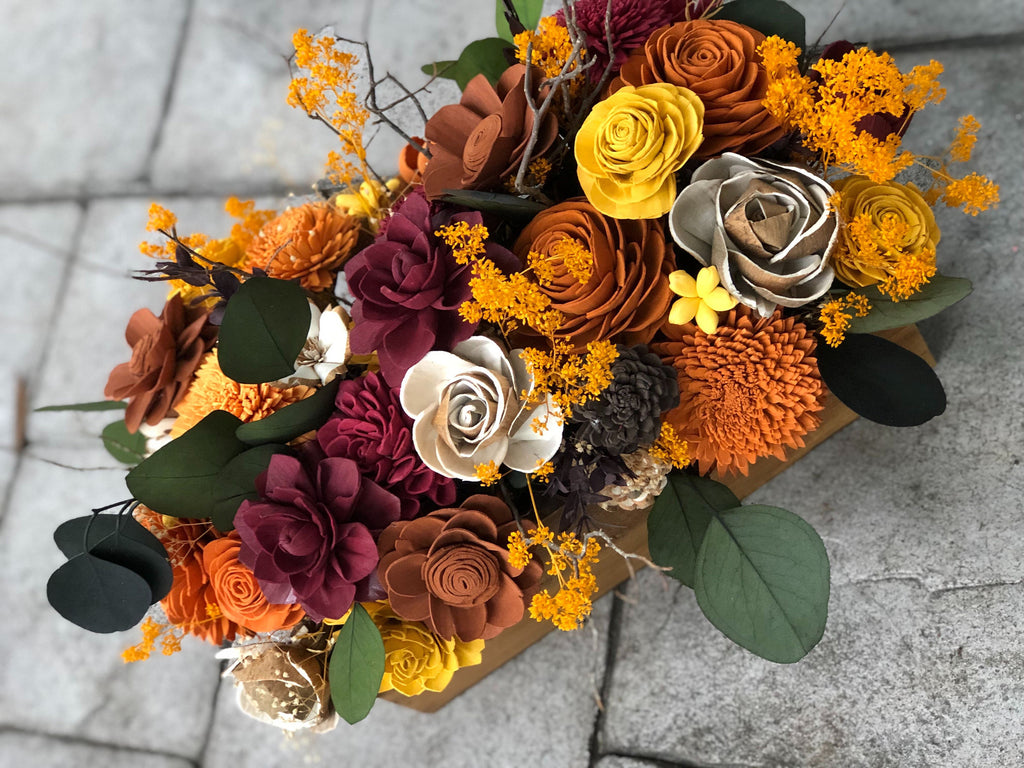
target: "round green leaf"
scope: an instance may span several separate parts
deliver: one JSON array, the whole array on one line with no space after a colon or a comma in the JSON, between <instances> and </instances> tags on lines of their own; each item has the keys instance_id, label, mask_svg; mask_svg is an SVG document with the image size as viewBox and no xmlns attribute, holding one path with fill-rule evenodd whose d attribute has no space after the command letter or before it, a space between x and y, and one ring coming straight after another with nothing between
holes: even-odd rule
<instances>
[{"instance_id":1,"label":"round green leaf","mask_svg":"<svg viewBox=\"0 0 1024 768\"><path fill-rule=\"evenodd\" d=\"M255 384L277 380L293 373L296 360L306 340L311 318L309 303L302 288L296 283L264 277L254 277L245 281L227 303L218 338L218 360L221 368L226 375L237 382Z\"/></svg>"},{"instance_id":2,"label":"round green leaf","mask_svg":"<svg viewBox=\"0 0 1024 768\"><path fill-rule=\"evenodd\" d=\"M917 292L908 298L894 303L889 296L882 293L874 286L857 290L867 297L871 305L871 309L865 317L853 317L850 321L849 332L861 334L896 328L915 323L933 316L948 307L960 301L972 292L972 283L967 279L943 276L936 274Z\"/></svg>"},{"instance_id":3,"label":"round green leaf","mask_svg":"<svg viewBox=\"0 0 1024 768\"><path fill-rule=\"evenodd\" d=\"M96 543L117 531L120 536L146 546L156 554L165 559L168 554L159 539L130 515L97 514L89 531L88 543L84 539L85 532L94 515L83 516L66 521L55 530L54 537L55 542L65 556L71 558L91 549ZM87 548L83 550L83 543Z\"/></svg>"},{"instance_id":4,"label":"round green leaf","mask_svg":"<svg viewBox=\"0 0 1024 768\"><path fill-rule=\"evenodd\" d=\"M775 507L751 505L722 512L710 520L697 558L694 589L699 606L711 623L733 641L762 658L779 663L793 663L804 657L822 638L826 622L830 586L829 563L824 545L812 527L793 513Z\"/></svg>"},{"instance_id":5,"label":"round green leaf","mask_svg":"<svg viewBox=\"0 0 1024 768\"><path fill-rule=\"evenodd\" d=\"M100 633L128 630L143 618L152 602L152 594L146 580L129 569L84 552L73 558L52 574L47 584L47 598L53 608L67 620L87 630Z\"/></svg>"},{"instance_id":6,"label":"round green leaf","mask_svg":"<svg viewBox=\"0 0 1024 768\"><path fill-rule=\"evenodd\" d=\"M670 474L666 488L657 498L648 516L648 542L651 558L658 565L672 568L669 575L692 588L694 583L694 567L707 525L717 512L739 506L739 501L728 487L709 478L676 471Z\"/></svg>"},{"instance_id":7,"label":"round green leaf","mask_svg":"<svg viewBox=\"0 0 1024 768\"><path fill-rule=\"evenodd\" d=\"M132 466L136 465L145 459L146 439L142 432L130 433L123 419L109 424L102 430L101 437L104 446L110 455L120 462Z\"/></svg>"},{"instance_id":8,"label":"round green leaf","mask_svg":"<svg viewBox=\"0 0 1024 768\"><path fill-rule=\"evenodd\" d=\"M477 74L483 74L493 86L497 83L501 75L510 66L505 52L514 49L509 41L496 37L473 41L462 51L456 62L444 61L426 65L421 70L426 74L454 80L462 91Z\"/></svg>"},{"instance_id":9,"label":"round green leaf","mask_svg":"<svg viewBox=\"0 0 1024 768\"><path fill-rule=\"evenodd\" d=\"M233 527L233 519L243 500L257 498L256 479L268 466L273 455L287 451L286 447L280 445L268 444L250 448L229 461L218 475L211 492L211 518L216 528L221 531L230 531Z\"/></svg>"},{"instance_id":10,"label":"round green leaf","mask_svg":"<svg viewBox=\"0 0 1024 768\"><path fill-rule=\"evenodd\" d=\"M151 604L161 600L169 593L173 583L173 571L166 554L161 556L145 545L118 534L116 530L102 539L90 549L89 553L104 560L124 567L140 576L146 581L151 593Z\"/></svg>"},{"instance_id":11,"label":"round green leaf","mask_svg":"<svg viewBox=\"0 0 1024 768\"><path fill-rule=\"evenodd\" d=\"M512 5L521 24L528 30L534 30L539 22L543 7L543 0L512 0ZM509 42L513 42L513 34L505 14L506 8L504 0L496 0L496 29L499 37Z\"/></svg>"},{"instance_id":12,"label":"round green leaf","mask_svg":"<svg viewBox=\"0 0 1024 768\"><path fill-rule=\"evenodd\" d=\"M340 631L329 661L328 676L333 706L340 716L352 724L364 719L371 709L377 697L385 668L385 652L380 632L364 608L357 601Z\"/></svg>"},{"instance_id":13,"label":"round green leaf","mask_svg":"<svg viewBox=\"0 0 1024 768\"><path fill-rule=\"evenodd\" d=\"M766 36L777 35L785 40L792 42L802 50L806 51L806 22L804 16L787 3L780 0L735 0L724 5L714 18L718 20L729 20L744 24L760 32Z\"/></svg>"},{"instance_id":14,"label":"round green leaf","mask_svg":"<svg viewBox=\"0 0 1024 768\"><path fill-rule=\"evenodd\" d=\"M926 361L896 344L880 337L871 335L850 335L836 348L820 343L816 352L819 371L824 382L837 398L860 416L888 426L918 426L945 411L946 397L941 382Z\"/></svg>"},{"instance_id":15,"label":"round green leaf","mask_svg":"<svg viewBox=\"0 0 1024 768\"><path fill-rule=\"evenodd\" d=\"M311 396L287 406L262 419L241 424L236 431L236 438L250 445L259 445L267 443L285 443L307 432L317 429L324 424L333 412L335 399L342 380L337 379L324 386Z\"/></svg>"}]
</instances>

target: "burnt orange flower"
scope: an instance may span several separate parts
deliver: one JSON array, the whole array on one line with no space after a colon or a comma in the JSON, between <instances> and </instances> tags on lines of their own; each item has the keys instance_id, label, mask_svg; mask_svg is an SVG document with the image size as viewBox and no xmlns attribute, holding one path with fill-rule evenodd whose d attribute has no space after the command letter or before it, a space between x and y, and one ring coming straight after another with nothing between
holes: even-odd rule
<instances>
[{"instance_id":1,"label":"burnt orange flower","mask_svg":"<svg viewBox=\"0 0 1024 768\"><path fill-rule=\"evenodd\" d=\"M688 444L702 474L716 467L719 471L746 474L750 464L763 455L785 459L785 448L803 447L803 436L818 427L826 390L820 378L814 353L816 340L804 325L793 318L784 318L779 311L764 319L742 306L732 311L714 334L706 334L693 324L666 328L675 340L652 345L652 349L678 372L681 404L664 418Z\"/></svg>"},{"instance_id":2,"label":"burnt orange flower","mask_svg":"<svg viewBox=\"0 0 1024 768\"><path fill-rule=\"evenodd\" d=\"M262 227L247 249L245 267L265 270L270 277L287 280L298 278L304 288L314 292L332 290L337 271L355 251L360 232L358 219L341 213L331 206L321 203L307 203L300 206L288 209Z\"/></svg>"},{"instance_id":3,"label":"burnt orange flower","mask_svg":"<svg viewBox=\"0 0 1024 768\"><path fill-rule=\"evenodd\" d=\"M306 612L297 604L275 604L268 601L252 571L238 561L238 554L241 544L239 534L233 530L229 535L209 541L203 549L203 566L208 575L221 611L226 618L254 632L271 632L292 627L300 621Z\"/></svg>"},{"instance_id":4,"label":"burnt orange flower","mask_svg":"<svg viewBox=\"0 0 1024 768\"><path fill-rule=\"evenodd\" d=\"M186 396L178 403L177 410L179 415L170 433L174 437L178 437L215 410L224 410L247 422L259 420L288 405L303 399L314 393L315 389L301 385L289 388L277 388L268 384L241 384L226 376L220 368L216 350L212 350L204 359Z\"/></svg>"}]
</instances>

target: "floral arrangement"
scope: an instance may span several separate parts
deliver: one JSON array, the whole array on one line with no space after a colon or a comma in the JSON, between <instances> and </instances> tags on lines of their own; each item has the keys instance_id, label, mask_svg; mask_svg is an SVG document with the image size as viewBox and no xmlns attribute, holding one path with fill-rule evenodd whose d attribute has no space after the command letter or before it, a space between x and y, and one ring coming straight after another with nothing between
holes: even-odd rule
<instances>
[{"instance_id":1,"label":"floral arrangement","mask_svg":"<svg viewBox=\"0 0 1024 768\"><path fill-rule=\"evenodd\" d=\"M102 439L127 464L130 498L65 522L54 535L67 558L46 588L54 609L88 630L113 633L141 624L142 640L123 654L127 662L176 651L187 634L221 647L243 711L288 730L361 720L382 691L411 696L444 690L460 668L481 663L489 640L524 621L572 631L586 622L608 558L655 566L693 589L707 618L734 642L773 662L795 662L811 650L825 632L830 570L823 542L801 517L777 507L741 504L722 479L803 446L832 396L867 418L895 426L920 424L945 410L944 390L925 360L877 334L928 317L968 295L970 282L937 272L939 202L975 215L997 203L998 189L986 178L951 170L969 158L980 124L964 116L944 158L922 157L903 145L904 131L925 105L942 100L938 62L902 73L888 55L842 42L808 47L801 15L780 0L569 0L555 16L540 18L540 0L498 1L498 36L470 44L457 60L427 65L428 85L411 91L390 75L376 79L368 48L328 33L296 32L289 102L338 136L318 197L276 212L231 198L226 209L237 221L225 238L181 233L174 214L153 203L147 228L163 239L141 245L152 264L136 276L171 286L161 314L139 309L126 327L131 359L111 371L103 402L51 408L124 409ZM393 118L395 106L417 100L438 76L456 80L463 95L412 129ZM371 120L390 126L407 141L393 179L369 166L363 134ZM617 545L617 531L636 510L646 517L650 558ZM369 69L369 93L359 99L359 66ZM401 94L384 104L383 87Z\"/></svg>"}]
</instances>

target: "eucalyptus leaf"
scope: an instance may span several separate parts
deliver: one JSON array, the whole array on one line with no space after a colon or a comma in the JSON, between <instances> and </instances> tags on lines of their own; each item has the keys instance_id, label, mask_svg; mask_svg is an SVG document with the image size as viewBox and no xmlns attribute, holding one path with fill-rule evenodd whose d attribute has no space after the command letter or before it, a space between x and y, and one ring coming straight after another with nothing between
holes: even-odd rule
<instances>
[{"instance_id":1,"label":"eucalyptus leaf","mask_svg":"<svg viewBox=\"0 0 1024 768\"><path fill-rule=\"evenodd\" d=\"M250 445L259 445L267 443L285 443L307 432L317 429L324 424L336 408L334 402L342 379L337 379L322 387L311 396L287 406L262 419L241 424L236 431L236 438Z\"/></svg>"},{"instance_id":2,"label":"eucalyptus leaf","mask_svg":"<svg viewBox=\"0 0 1024 768\"><path fill-rule=\"evenodd\" d=\"M146 546L156 554L166 559L168 554L159 539L130 515L99 514L101 515L87 515L67 520L56 529L53 535L55 543L67 558L72 558L94 547L96 543L117 531L120 536ZM85 534L88 527L88 541L85 540Z\"/></svg>"},{"instance_id":3,"label":"eucalyptus leaf","mask_svg":"<svg viewBox=\"0 0 1024 768\"><path fill-rule=\"evenodd\" d=\"M160 555L145 545L127 537L121 536L116 529L90 548L89 553L101 559L124 567L140 576L146 581L151 593L151 604L161 600L169 593L173 583L173 571L166 554Z\"/></svg>"},{"instance_id":4,"label":"eucalyptus leaf","mask_svg":"<svg viewBox=\"0 0 1024 768\"><path fill-rule=\"evenodd\" d=\"M130 433L123 419L107 425L101 432L101 440L108 453L120 462L132 466L136 465L145 459L146 439L142 432Z\"/></svg>"},{"instance_id":5,"label":"eucalyptus leaf","mask_svg":"<svg viewBox=\"0 0 1024 768\"><path fill-rule=\"evenodd\" d=\"M918 322L935 315L960 301L972 292L972 285L969 279L950 277L936 274L921 289L911 296L896 302L873 286L856 291L866 296L871 305L871 309L865 317L853 317L850 322L849 333L868 333L900 327Z\"/></svg>"},{"instance_id":6,"label":"eucalyptus leaf","mask_svg":"<svg viewBox=\"0 0 1024 768\"><path fill-rule=\"evenodd\" d=\"M512 4L522 25L528 30L534 30L538 24L543 10L543 0L512 0ZM496 26L498 37L513 43L513 34L505 14L506 9L504 0L496 0Z\"/></svg>"},{"instance_id":7,"label":"eucalyptus leaf","mask_svg":"<svg viewBox=\"0 0 1024 768\"><path fill-rule=\"evenodd\" d=\"M96 411L126 410L127 402L106 400L84 403L46 406L35 409L36 412L48 412L71 411L87 412Z\"/></svg>"},{"instance_id":8,"label":"eucalyptus leaf","mask_svg":"<svg viewBox=\"0 0 1024 768\"><path fill-rule=\"evenodd\" d=\"M672 568L667 574L692 588L694 584L694 568L706 528L716 513L739 506L740 502L727 486L705 477L674 471L669 475L666 488L657 498L648 516L648 541L651 558L657 565Z\"/></svg>"},{"instance_id":9,"label":"eucalyptus leaf","mask_svg":"<svg viewBox=\"0 0 1024 768\"><path fill-rule=\"evenodd\" d=\"M306 340L311 320L311 312L304 290L296 283L265 277L254 277L247 280L227 302L218 338L218 362L223 372L236 382L254 384L270 382L293 374L296 360Z\"/></svg>"},{"instance_id":10,"label":"eucalyptus leaf","mask_svg":"<svg viewBox=\"0 0 1024 768\"><path fill-rule=\"evenodd\" d=\"M945 411L946 397L941 382L926 361L896 344L877 336L862 334L849 335L837 348L820 343L816 352L819 371L824 382L837 398L860 416L888 426L918 426Z\"/></svg>"},{"instance_id":11,"label":"eucalyptus leaf","mask_svg":"<svg viewBox=\"0 0 1024 768\"><path fill-rule=\"evenodd\" d=\"M182 435L161 448L129 472L126 479L127 486L134 497L156 512L176 517L202 518L211 517L214 505L219 493L220 471L233 459L250 447L235 437L235 431L242 422L232 414L224 411L214 411Z\"/></svg>"},{"instance_id":12,"label":"eucalyptus leaf","mask_svg":"<svg viewBox=\"0 0 1024 768\"><path fill-rule=\"evenodd\" d=\"M533 200L506 194L474 190L446 190L440 199L446 202L481 211L501 214L512 217L531 218L545 209L544 205Z\"/></svg>"},{"instance_id":13,"label":"eucalyptus leaf","mask_svg":"<svg viewBox=\"0 0 1024 768\"><path fill-rule=\"evenodd\" d=\"M352 725L366 717L376 700L385 669L385 652L380 632L365 609L357 601L340 631L330 657L328 672L332 703L339 715Z\"/></svg>"},{"instance_id":14,"label":"eucalyptus leaf","mask_svg":"<svg viewBox=\"0 0 1024 768\"><path fill-rule=\"evenodd\" d=\"M718 20L728 20L744 24L760 32L766 36L777 35L785 40L792 42L802 50L806 50L806 21L802 14L787 3L780 0L735 0L724 5L714 18Z\"/></svg>"},{"instance_id":15,"label":"eucalyptus leaf","mask_svg":"<svg viewBox=\"0 0 1024 768\"><path fill-rule=\"evenodd\" d=\"M713 517L706 530L695 568L695 592L698 604L711 623L733 641L762 658L779 663L793 663L804 657L821 639L826 625L830 582L829 563L824 545L812 527L793 513L775 507L751 505L722 512Z\"/></svg>"},{"instance_id":16,"label":"eucalyptus leaf","mask_svg":"<svg viewBox=\"0 0 1024 768\"><path fill-rule=\"evenodd\" d=\"M47 598L52 607L67 620L89 631L104 633L127 630L139 622L145 615L152 602L152 593L144 578L124 567L84 552L66 562L51 575L47 584Z\"/></svg>"},{"instance_id":17,"label":"eucalyptus leaf","mask_svg":"<svg viewBox=\"0 0 1024 768\"><path fill-rule=\"evenodd\" d=\"M266 444L249 449L230 460L218 474L216 484L211 501L210 516L216 528L222 532L232 530L234 516L242 502L247 499L251 500L258 497L255 482L257 477L266 470L273 455L287 451L286 447L280 445Z\"/></svg>"},{"instance_id":18,"label":"eucalyptus leaf","mask_svg":"<svg viewBox=\"0 0 1024 768\"><path fill-rule=\"evenodd\" d=\"M425 74L455 80L460 90L464 90L470 81L479 74L483 74L492 85L496 85L501 75L508 67L510 63L505 53L513 48L509 41L496 37L471 42L462 52L456 62L444 61L423 66L422 70Z\"/></svg>"}]
</instances>

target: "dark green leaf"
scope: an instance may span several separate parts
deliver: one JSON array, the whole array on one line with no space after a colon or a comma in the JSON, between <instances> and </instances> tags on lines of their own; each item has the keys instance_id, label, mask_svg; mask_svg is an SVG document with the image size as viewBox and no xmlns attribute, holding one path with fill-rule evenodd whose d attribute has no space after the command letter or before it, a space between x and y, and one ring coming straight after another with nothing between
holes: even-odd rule
<instances>
[{"instance_id":1,"label":"dark green leaf","mask_svg":"<svg viewBox=\"0 0 1024 768\"><path fill-rule=\"evenodd\" d=\"M156 554L166 559L167 553L159 539L130 515L97 514L90 528L89 522L94 516L88 515L68 520L61 524L54 532L54 541L66 557L71 558L93 547L99 541L110 535L116 530L120 536L146 546ZM89 527L89 535L88 542L84 541L85 531Z\"/></svg>"},{"instance_id":2,"label":"dark green leaf","mask_svg":"<svg viewBox=\"0 0 1024 768\"><path fill-rule=\"evenodd\" d=\"M522 25L528 30L534 30L539 22L543 6L543 0L511 0ZM513 36L505 15L505 3L501 0L496 0L496 29L499 37L509 42L513 42Z\"/></svg>"},{"instance_id":3,"label":"dark green leaf","mask_svg":"<svg viewBox=\"0 0 1024 768\"><path fill-rule=\"evenodd\" d=\"M780 0L736 0L723 6L714 18L718 20L728 20L744 24L767 36L776 35L793 43L802 50L806 50L806 24L804 16L787 3Z\"/></svg>"},{"instance_id":4,"label":"dark green leaf","mask_svg":"<svg viewBox=\"0 0 1024 768\"><path fill-rule=\"evenodd\" d=\"M917 426L942 413L946 406L946 397L941 383L926 361L896 344L876 335L848 335L840 346L835 348L821 343L817 348L818 366L822 379L835 396L857 414L875 422L891 426Z\"/></svg>"},{"instance_id":5,"label":"dark green leaf","mask_svg":"<svg viewBox=\"0 0 1024 768\"><path fill-rule=\"evenodd\" d=\"M218 340L218 360L221 368L226 375L237 382L254 384L273 381L293 373L296 360L305 342L310 325L311 313L304 291L296 283L264 277L254 277L247 280L230 299L226 306Z\"/></svg>"},{"instance_id":6,"label":"dark green leaf","mask_svg":"<svg viewBox=\"0 0 1024 768\"><path fill-rule=\"evenodd\" d=\"M152 593L145 580L133 571L90 554L80 554L65 563L52 574L47 583L47 598L53 608L67 620L87 630L99 633L107 633L129 629L142 619L152 602Z\"/></svg>"},{"instance_id":7,"label":"dark green leaf","mask_svg":"<svg viewBox=\"0 0 1024 768\"><path fill-rule=\"evenodd\" d=\"M140 432L133 434L128 431L124 421L120 420L107 425L102 431L101 438L104 446L110 455L120 462L133 466L145 459L146 437Z\"/></svg>"},{"instance_id":8,"label":"dark green leaf","mask_svg":"<svg viewBox=\"0 0 1024 768\"><path fill-rule=\"evenodd\" d=\"M857 292L866 295L872 307L868 315L862 318L854 317L850 323L849 331L853 333L868 333L900 327L921 321L938 313L961 300L972 292L972 283L966 279L943 276L936 274L916 293L909 298L894 302L874 286L858 290Z\"/></svg>"},{"instance_id":9,"label":"dark green leaf","mask_svg":"<svg viewBox=\"0 0 1024 768\"><path fill-rule=\"evenodd\" d=\"M505 52L512 49L511 43L498 37L474 41L465 48L455 62L439 62L423 66L422 71L427 74L455 80L460 89L464 90L470 81L478 74L484 74L492 85L496 85L501 75L510 65Z\"/></svg>"},{"instance_id":10,"label":"dark green leaf","mask_svg":"<svg viewBox=\"0 0 1024 768\"><path fill-rule=\"evenodd\" d=\"M752 505L721 512L709 523L696 563L694 588L698 603L707 618L730 639L762 658L779 663L795 663L808 653L822 637L826 622L830 586L829 563L824 545L812 527L796 515L775 507Z\"/></svg>"},{"instance_id":11,"label":"dark green leaf","mask_svg":"<svg viewBox=\"0 0 1024 768\"><path fill-rule=\"evenodd\" d=\"M104 560L124 567L140 576L146 581L151 593L151 602L154 603L164 598L170 590L173 582L172 568L166 555L159 555L148 547L125 536L120 536L116 530L91 547L89 553Z\"/></svg>"},{"instance_id":12,"label":"dark green leaf","mask_svg":"<svg viewBox=\"0 0 1024 768\"><path fill-rule=\"evenodd\" d=\"M219 492L220 472L230 461L249 447L236 438L235 432L241 421L233 415L224 411L214 411L185 433L161 448L128 473L126 483L132 495L148 507L159 513L177 517L203 518L212 517L214 504Z\"/></svg>"},{"instance_id":13,"label":"dark green leaf","mask_svg":"<svg viewBox=\"0 0 1024 768\"><path fill-rule=\"evenodd\" d=\"M694 584L694 568L705 530L716 512L737 507L740 502L728 487L711 479L682 472L671 472L666 488L658 497L648 517L648 541L651 558L657 565L673 568L667 574L692 588Z\"/></svg>"},{"instance_id":14,"label":"dark green leaf","mask_svg":"<svg viewBox=\"0 0 1024 768\"><path fill-rule=\"evenodd\" d=\"M285 443L307 432L317 429L325 423L334 410L334 402L341 380L337 379L324 386L311 396L287 406L262 419L241 424L235 432L238 439L250 445L258 445L268 443Z\"/></svg>"},{"instance_id":15,"label":"dark green leaf","mask_svg":"<svg viewBox=\"0 0 1024 768\"><path fill-rule=\"evenodd\" d=\"M465 207L487 212L504 214L511 217L530 218L545 209L544 205L532 200L511 195L474 190L446 190L441 197L442 201Z\"/></svg>"},{"instance_id":16,"label":"dark green leaf","mask_svg":"<svg viewBox=\"0 0 1024 768\"><path fill-rule=\"evenodd\" d=\"M216 484L213 490L212 505L210 516L216 528L221 531L227 531L233 529L233 518L243 500L258 498L255 482L259 474L266 470L273 455L287 450L284 446L271 444L254 447L245 451L228 462L218 475Z\"/></svg>"},{"instance_id":17,"label":"dark green leaf","mask_svg":"<svg viewBox=\"0 0 1024 768\"><path fill-rule=\"evenodd\" d=\"M371 709L376 699L385 668L385 654L383 642L378 629L362 605L357 602L353 606L352 612L340 630L330 658L328 676L333 706L340 716L352 724L364 719Z\"/></svg>"},{"instance_id":18,"label":"dark green leaf","mask_svg":"<svg viewBox=\"0 0 1024 768\"><path fill-rule=\"evenodd\" d=\"M43 406L34 410L38 412L77 411L87 412L95 411L124 410L127 406L127 402L105 400L94 402L75 404Z\"/></svg>"}]
</instances>

